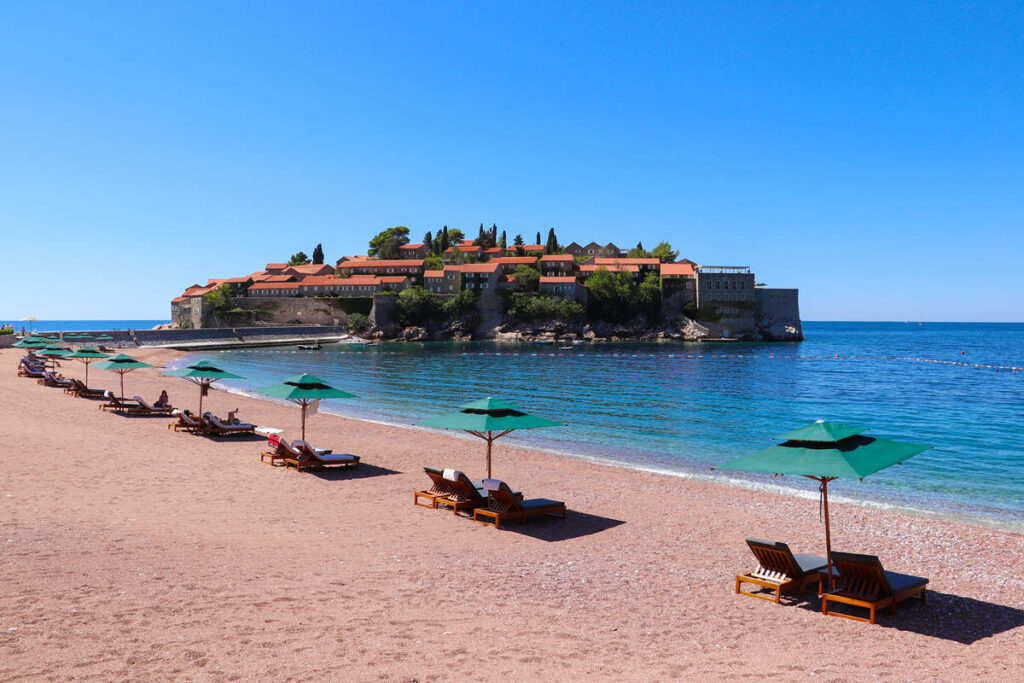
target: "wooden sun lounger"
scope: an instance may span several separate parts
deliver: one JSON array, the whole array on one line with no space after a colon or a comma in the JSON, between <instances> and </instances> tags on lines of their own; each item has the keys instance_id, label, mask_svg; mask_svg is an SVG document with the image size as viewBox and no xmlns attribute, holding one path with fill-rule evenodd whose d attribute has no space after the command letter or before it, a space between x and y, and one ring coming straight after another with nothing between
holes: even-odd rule
<instances>
[{"instance_id":1,"label":"wooden sun lounger","mask_svg":"<svg viewBox=\"0 0 1024 683\"><path fill-rule=\"evenodd\" d=\"M832 551L831 556L836 573L836 590L822 592L822 613L874 624L876 620L876 610L888 607L891 612L895 612L897 603L917 595L921 601L925 601L928 579L884 570L878 556L838 552ZM865 618L828 610L831 601L869 609L869 617Z\"/></svg>"},{"instance_id":2,"label":"wooden sun lounger","mask_svg":"<svg viewBox=\"0 0 1024 683\"><path fill-rule=\"evenodd\" d=\"M450 482L443 478L443 470L433 467L425 466L424 471L433 483L429 489L414 492L414 505L436 509L438 505L438 500L444 498L451 496L455 491ZM428 502L424 503L420 502L421 499Z\"/></svg>"},{"instance_id":3,"label":"wooden sun lounger","mask_svg":"<svg viewBox=\"0 0 1024 683\"><path fill-rule=\"evenodd\" d=\"M229 425L222 421L210 412L203 413L203 421L202 430L204 434L218 435L254 434L256 425L246 423L242 423Z\"/></svg>"},{"instance_id":4,"label":"wooden sun lounger","mask_svg":"<svg viewBox=\"0 0 1024 683\"><path fill-rule=\"evenodd\" d=\"M780 603L781 591L803 593L808 585L821 582L827 562L823 557L806 554L793 554L786 543L768 541L756 538L747 538L746 542L759 564L756 570L736 576L735 593ZM741 589L742 584L752 584L775 592L766 594L761 592L745 591Z\"/></svg>"},{"instance_id":5,"label":"wooden sun lounger","mask_svg":"<svg viewBox=\"0 0 1024 683\"><path fill-rule=\"evenodd\" d=\"M261 453L261 462L274 466L285 464L285 460L289 458L297 460L301 458L302 452L277 434L270 434L268 437L268 446L269 450ZM313 450L320 455L328 455L333 452L329 449L324 449L314 448Z\"/></svg>"},{"instance_id":6,"label":"wooden sun lounger","mask_svg":"<svg viewBox=\"0 0 1024 683\"><path fill-rule=\"evenodd\" d=\"M94 389L88 388L80 380L72 379L73 386L70 389L70 393L77 397L81 397L93 399L97 399L104 398L106 390Z\"/></svg>"},{"instance_id":7,"label":"wooden sun lounger","mask_svg":"<svg viewBox=\"0 0 1024 683\"><path fill-rule=\"evenodd\" d=\"M37 382L41 385L66 389L72 386L72 380L65 378L59 378L53 373L48 371L44 371L44 376Z\"/></svg>"},{"instance_id":8,"label":"wooden sun lounger","mask_svg":"<svg viewBox=\"0 0 1024 683\"><path fill-rule=\"evenodd\" d=\"M444 477L452 491L446 496L435 498L437 507L450 507L455 515L462 510L471 510L488 505L489 499L486 491L478 487L462 472L458 470L449 470Z\"/></svg>"},{"instance_id":9,"label":"wooden sun lounger","mask_svg":"<svg viewBox=\"0 0 1024 683\"><path fill-rule=\"evenodd\" d=\"M139 407L137 402L118 398L112 391L108 390L104 393L108 403L100 405L100 410L110 410L114 412L125 413L129 414L134 412Z\"/></svg>"},{"instance_id":10,"label":"wooden sun lounger","mask_svg":"<svg viewBox=\"0 0 1024 683\"><path fill-rule=\"evenodd\" d=\"M173 407L168 405L158 407L148 403L145 399L139 396L135 396L134 400L137 406L132 412L134 414L152 416L170 416L173 412Z\"/></svg>"},{"instance_id":11,"label":"wooden sun lounger","mask_svg":"<svg viewBox=\"0 0 1024 683\"><path fill-rule=\"evenodd\" d=\"M177 421L168 423L168 429L173 428L175 432L182 430L193 433L201 433L203 429L203 425L200 420L184 412L177 412Z\"/></svg>"},{"instance_id":12,"label":"wooden sun lounger","mask_svg":"<svg viewBox=\"0 0 1024 683\"><path fill-rule=\"evenodd\" d=\"M514 520L524 524L528 519L545 516L556 516L565 519L567 511L565 502L548 499L533 499L521 500L504 482L494 479L483 479L483 485L489 496L489 506L474 509L474 520L484 524L492 524L498 529L503 521Z\"/></svg>"},{"instance_id":13,"label":"wooden sun lounger","mask_svg":"<svg viewBox=\"0 0 1024 683\"><path fill-rule=\"evenodd\" d=\"M290 446L300 452L299 457L293 458L289 457L284 459L286 468L293 468L299 471L304 469L328 467L358 467L360 462L360 456L348 454L340 454L319 452L306 442L301 440L294 440Z\"/></svg>"},{"instance_id":14,"label":"wooden sun lounger","mask_svg":"<svg viewBox=\"0 0 1024 683\"><path fill-rule=\"evenodd\" d=\"M27 366L23 364L19 364L18 372L18 376L33 378L44 378L47 371L41 367Z\"/></svg>"}]
</instances>

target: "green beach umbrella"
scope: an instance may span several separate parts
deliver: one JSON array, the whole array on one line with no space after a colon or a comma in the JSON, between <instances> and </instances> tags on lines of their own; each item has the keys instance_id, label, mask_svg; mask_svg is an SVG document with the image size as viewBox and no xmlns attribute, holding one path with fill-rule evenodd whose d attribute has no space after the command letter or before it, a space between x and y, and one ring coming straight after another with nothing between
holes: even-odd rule
<instances>
[{"instance_id":1,"label":"green beach umbrella","mask_svg":"<svg viewBox=\"0 0 1024 683\"><path fill-rule=\"evenodd\" d=\"M124 400L124 376L126 373L136 369L148 367L154 367L153 365L143 362L125 354L116 354L118 355L108 357L107 360L103 360L96 363L97 368L115 372L120 375L121 400Z\"/></svg>"},{"instance_id":2,"label":"green beach umbrella","mask_svg":"<svg viewBox=\"0 0 1024 683\"><path fill-rule=\"evenodd\" d=\"M241 376L225 371L206 361L200 361L182 368L166 371L165 375L183 378L199 386L200 390L199 415L202 416L202 406L203 398L208 392L211 383L221 379L242 379Z\"/></svg>"},{"instance_id":3,"label":"green beach umbrella","mask_svg":"<svg viewBox=\"0 0 1024 683\"><path fill-rule=\"evenodd\" d=\"M52 343L33 352L40 356L44 356L53 362L53 370L56 366L56 358L68 355L70 350Z\"/></svg>"},{"instance_id":4,"label":"green beach umbrella","mask_svg":"<svg viewBox=\"0 0 1024 683\"><path fill-rule=\"evenodd\" d=\"M437 417L418 423L423 426L461 430L487 441L487 477L491 479L491 458L493 442L515 430L559 426L563 426L565 423L534 416L526 413L516 406L496 399L488 398L461 405L459 411Z\"/></svg>"},{"instance_id":5,"label":"green beach umbrella","mask_svg":"<svg viewBox=\"0 0 1024 683\"><path fill-rule=\"evenodd\" d=\"M256 390L268 396L285 399L293 402L301 407L301 426L302 440L305 440L306 411L309 403L316 400L336 398L358 398L355 395L333 387L317 377L307 374L302 374L286 379L283 383Z\"/></svg>"},{"instance_id":6,"label":"green beach umbrella","mask_svg":"<svg viewBox=\"0 0 1024 683\"><path fill-rule=\"evenodd\" d=\"M73 353L67 355L65 358L70 358L77 359L85 365L85 383L88 387L88 373L90 364L100 359L110 358L109 354L103 353L92 347L84 346Z\"/></svg>"},{"instance_id":7,"label":"green beach umbrella","mask_svg":"<svg viewBox=\"0 0 1024 683\"><path fill-rule=\"evenodd\" d=\"M829 574L831 580L831 544L828 502L828 483L840 477L859 479L906 460L932 447L864 436L865 428L823 421L818 421L778 437L787 441L758 452L735 459L712 469L721 469L767 473L778 475L790 474L802 476L819 482L824 512L826 551Z\"/></svg>"},{"instance_id":8,"label":"green beach umbrella","mask_svg":"<svg viewBox=\"0 0 1024 683\"><path fill-rule=\"evenodd\" d=\"M21 348L43 348L48 346L49 342L39 339L24 338L13 344L14 347Z\"/></svg>"}]
</instances>

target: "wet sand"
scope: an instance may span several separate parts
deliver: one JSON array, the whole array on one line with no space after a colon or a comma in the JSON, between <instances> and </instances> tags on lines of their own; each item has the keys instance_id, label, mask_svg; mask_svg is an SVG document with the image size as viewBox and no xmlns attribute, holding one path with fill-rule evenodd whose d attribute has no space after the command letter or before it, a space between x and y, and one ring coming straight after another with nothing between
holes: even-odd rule
<instances>
[{"instance_id":1,"label":"wet sand","mask_svg":"<svg viewBox=\"0 0 1024 683\"><path fill-rule=\"evenodd\" d=\"M824 552L817 503L800 498L606 466L497 444L493 472L529 496L566 500L570 517L497 531L444 511L414 507L412 493L429 485L422 466L458 467L475 479L484 476L483 444L477 440L322 415L311 418L307 433L315 445L360 455L364 464L357 472L297 473L259 463L265 440L210 439L167 430L167 418L126 418L97 410L99 404L14 376L19 350L0 350L0 575L0 680L334 680L338 681L683 680L753 677L786 680L961 680L1014 681L1024 679L1024 535L841 503L832 506L834 549L879 554L889 569L930 577L928 602L907 601L875 626L822 615L813 591L782 606L733 594L734 575L756 566L743 541L748 534L786 541L798 552ZM243 420L286 429L285 437L297 438L298 409L213 390L203 405L221 415L237 407ZM196 409L197 387L147 369L126 376L126 394L154 398L166 387L175 406ZM117 375L92 369L90 385L117 390ZM161 365L175 352L142 349L133 355ZM67 360L61 370L81 379L82 367Z\"/></svg>"}]
</instances>

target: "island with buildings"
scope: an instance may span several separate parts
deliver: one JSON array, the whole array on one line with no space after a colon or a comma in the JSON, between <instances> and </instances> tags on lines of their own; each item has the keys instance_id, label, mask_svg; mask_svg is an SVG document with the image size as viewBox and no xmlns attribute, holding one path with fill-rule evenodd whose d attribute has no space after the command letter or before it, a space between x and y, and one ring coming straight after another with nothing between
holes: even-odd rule
<instances>
[{"instance_id":1,"label":"island with buildings","mask_svg":"<svg viewBox=\"0 0 1024 683\"><path fill-rule=\"evenodd\" d=\"M208 328L271 325L334 325L364 337L410 341L468 339L541 340L569 339L614 340L689 340L712 339L792 341L803 339L797 289L769 288L758 282L749 266L703 265L678 255L665 241L649 252L640 244L627 251L613 244L559 244L552 228L545 243L526 244L519 234L510 244L496 226L486 230L482 225L477 240L465 239L460 230L444 230L411 244L405 227L389 228L371 239L367 255L341 256L332 266L324 262L322 246L318 244L311 258L300 252L286 262L267 263L263 269L240 277L210 278L205 285L193 284L171 302L171 323L178 328Z\"/></svg>"}]
</instances>

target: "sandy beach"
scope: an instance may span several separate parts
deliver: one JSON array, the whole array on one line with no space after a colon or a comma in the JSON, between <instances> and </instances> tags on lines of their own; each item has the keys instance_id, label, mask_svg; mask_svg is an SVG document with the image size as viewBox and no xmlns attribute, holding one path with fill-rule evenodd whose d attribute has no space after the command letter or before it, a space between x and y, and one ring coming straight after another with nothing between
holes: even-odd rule
<instances>
[{"instance_id":1,"label":"sandy beach","mask_svg":"<svg viewBox=\"0 0 1024 683\"><path fill-rule=\"evenodd\" d=\"M833 549L879 554L888 569L930 577L928 602L907 601L875 626L822 615L813 591L782 606L733 594L733 576L756 566L743 538L749 535L787 541L795 551L823 554L823 530L814 501L712 483L622 469L497 444L493 472L529 497L561 498L570 508L567 521L546 521L500 531L448 513L413 506L412 493L429 485L422 466L459 467L476 480L485 474L480 441L323 415L310 419L308 439L316 445L361 455L364 465L355 472L297 473L259 463L264 439L210 439L167 430L167 418L126 418L97 410L98 404L14 375L20 350L0 350L0 437L4 442L0 498L0 680L251 680L426 681L720 680L752 677L785 680L955 680L1018 681L1024 679L1024 535L841 503L832 506ZM218 415L239 407L242 420L286 429L285 437L297 438L298 409L213 390L204 404ZM165 387L176 406L195 409L199 390L154 368L126 375L126 394L155 398ZM92 369L91 386L117 389L117 375ZM174 351L140 350L132 355L161 366ZM82 366L65 360L62 371L81 379Z\"/></svg>"}]
</instances>

